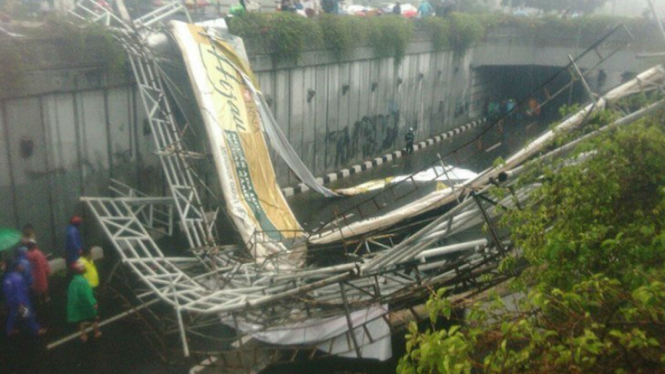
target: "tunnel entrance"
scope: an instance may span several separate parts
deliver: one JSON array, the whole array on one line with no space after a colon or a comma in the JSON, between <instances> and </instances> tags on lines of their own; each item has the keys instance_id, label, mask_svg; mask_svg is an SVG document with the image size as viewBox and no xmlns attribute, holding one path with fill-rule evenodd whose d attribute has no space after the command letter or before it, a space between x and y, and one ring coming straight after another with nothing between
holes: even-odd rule
<instances>
[{"instance_id":1,"label":"tunnel entrance","mask_svg":"<svg viewBox=\"0 0 665 374\"><path fill-rule=\"evenodd\" d=\"M493 100L500 102L512 99L517 103L526 102L530 99L534 99L540 104L551 98L551 101L541 109L541 117L545 120L554 120L559 114L559 108L565 105L584 102L588 99L581 83L577 82L556 97L552 97L572 80L571 74L564 72L557 74L562 68L553 66L518 65L516 66L479 66L474 69L474 87L472 100L476 106L477 111L487 115L489 102Z\"/></svg>"}]
</instances>

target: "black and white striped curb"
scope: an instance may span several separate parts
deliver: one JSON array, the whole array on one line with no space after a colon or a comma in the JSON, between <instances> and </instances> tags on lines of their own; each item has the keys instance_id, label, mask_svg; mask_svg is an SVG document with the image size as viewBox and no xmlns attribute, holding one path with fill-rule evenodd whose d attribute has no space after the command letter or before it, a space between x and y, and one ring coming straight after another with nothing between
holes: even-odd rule
<instances>
[{"instance_id":1,"label":"black and white striped curb","mask_svg":"<svg viewBox=\"0 0 665 374\"><path fill-rule=\"evenodd\" d=\"M406 152L402 149L384 155L352 166L346 169L340 170L334 173L330 173L322 177L315 178L317 183L325 185L337 180L345 178L373 168L374 167L391 161L403 157ZM420 142L414 145L414 152L428 147L465 132L487 122L487 118L482 118L473 121L461 126ZM287 187L282 189L283 194L288 197L305 192L311 189L303 183L300 183L293 187Z\"/></svg>"}]
</instances>

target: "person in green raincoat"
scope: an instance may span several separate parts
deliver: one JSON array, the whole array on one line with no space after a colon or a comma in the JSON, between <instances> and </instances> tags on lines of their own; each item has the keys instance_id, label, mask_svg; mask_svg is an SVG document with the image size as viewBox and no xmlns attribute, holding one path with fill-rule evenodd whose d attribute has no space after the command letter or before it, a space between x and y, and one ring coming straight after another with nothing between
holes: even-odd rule
<instances>
[{"instance_id":1,"label":"person in green raincoat","mask_svg":"<svg viewBox=\"0 0 665 374\"><path fill-rule=\"evenodd\" d=\"M98 306L97 301L93 295L93 291L88 281L83 275L85 272L85 267L78 261L71 265L72 273L74 274L69 286L68 291L67 318L70 323L79 323L80 335L81 341L86 342L88 338L86 330L88 324L92 324L94 331L94 337L97 338L101 336L98 323Z\"/></svg>"}]
</instances>

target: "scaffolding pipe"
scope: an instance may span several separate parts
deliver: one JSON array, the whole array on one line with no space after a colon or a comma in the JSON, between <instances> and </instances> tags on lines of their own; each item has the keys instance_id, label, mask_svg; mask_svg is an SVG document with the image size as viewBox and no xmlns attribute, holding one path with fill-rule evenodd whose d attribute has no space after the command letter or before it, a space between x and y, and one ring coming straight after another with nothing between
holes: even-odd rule
<instances>
[{"instance_id":1,"label":"scaffolding pipe","mask_svg":"<svg viewBox=\"0 0 665 374\"><path fill-rule=\"evenodd\" d=\"M100 322L98 326L101 327L100 328L123 318L139 311L153 305L162 300L160 299L154 299L124 312L120 313L105 320ZM76 332L66 336L62 338L47 345L47 350L50 350L62 345L81 336L80 332ZM88 333L92 331L93 327L91 326L86 328L85 332Z\"/></svg>"},{"instance_id":2,"label":"scaffolding pipe","mask_svg":"<svg viewBox=\"0 0 665 374\"><path fill-rule=\"evenodd\" d=\"M531 166L535 163L558 157L573 150L573 148L583 142L600 135L615 128L631 124L638 120L659 110L665 109L665 100L661 100L621 118L610 124L583 136L572 141L548 153L537 158L526 164L517 167L511 170L505 172L510 180L520 175Z\"/></svg>"},{"instance_id":3,"label":"scaffolding pipe","mask_svg":"<svg viewBox=\"0 0 665 374\"><path fill-rule=\"evenodd\" d=\"M487 239L482 239L456 244L430 249L422 252L414 258L423 261L430 257L444 255L464 250L483 247L487 246Z\"/></svg>"}]
</instances>

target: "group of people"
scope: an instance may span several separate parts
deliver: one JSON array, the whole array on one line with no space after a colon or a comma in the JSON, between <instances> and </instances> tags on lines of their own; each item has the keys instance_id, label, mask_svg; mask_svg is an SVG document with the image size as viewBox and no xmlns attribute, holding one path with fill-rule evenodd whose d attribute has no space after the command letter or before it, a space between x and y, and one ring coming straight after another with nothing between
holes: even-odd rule
<instances>
[{"instance_id":1,"label":"group of people","mask_svg":"<svg viewBox=\"0 0 665 374\"><path fill-rule=\"evenodd\" d=\"M325 13L336 14L339 12L339 4L338 0L282 0L280 4L279 10L285 12L293 12L311 18L321 12Z\"/></svg>"},{"instance_id":2,"label":"group of people","mask_svg":"<svg viewBox=\"0 0 665 374\"><path fill-rule=\"evenodd\" d=\"M517 119L522 119L524 114L529 117L539 117L541 112L541 107L540 103L537 99L532 97L527 101L526 106L523 106L521 111L517 106L517 102L512 98L499 101L495 99L491 99L487 102L486 113L489 119L496 120L509 115Z\"/></svg>"},{"instance_id":3,"label":"group of people","mask_svg":"<svg viewBox=\"0 0 665 374\"><path fill-rule=\"evenodd\" d=\"M434 7L430 3L428 0L421 0L417 9L417 18L423 18L435 15ZM403 13L401 4L398 0L392 8L392 13L396 15L402 15Z\"/></svg>"},{"instance_id":4,"label":"group of people","mask_svg":"<svg viewBox=\"0 0 665 374\"><path fill-rule=\"evenodd\" d=\"M313 17L321 13L332 14L336 14L340 13L340 0L281 0L278 11L293 12L308 17ZM434 7L430 4L429 0L421 0L418 7L418 17L422 18L434 15L435 11ZM398 15L402 15L402 9L401 4L398 0L392 8L392 13Z\"/></svg>"},{"instance_id":5,"label":"group of people","mask_svg":"<svg viewBox=\"0 0 665 374\"><path fill-rule=\"evenodd\" d=\"M51 270L48 260L37 244L35 229L28 223L22 229L20 242L12 249L3 253L3 257L0 263L0 277L2 284L0 300L6 310L6 335L11 338L24 331L34 336L43 336L47 331L40 322L37 310L44 312L49 300L49 277ZM86 342L88 338L86 330L89 324L93 325L94 337L102 336L98 325L98 304L93 290L99 285L98 273L89 248L84 247L79 228L82 222L81 217L73 216L70 221L66 234L65 259L68 273L67 302L67 321L78 325L81 341Z\"/></svg>"}]
</instances>

